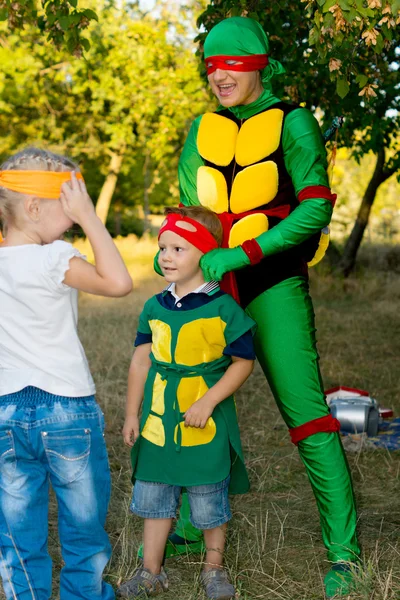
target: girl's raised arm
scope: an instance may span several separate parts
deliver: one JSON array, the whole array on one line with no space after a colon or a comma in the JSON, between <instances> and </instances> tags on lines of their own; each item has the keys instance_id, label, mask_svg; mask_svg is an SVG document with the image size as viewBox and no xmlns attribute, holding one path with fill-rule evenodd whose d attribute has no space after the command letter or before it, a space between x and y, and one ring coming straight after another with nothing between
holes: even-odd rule
<instances>
[{"instance_id":1,"label":"girl's raised arm","mask_svg":"<svg viewBox=\"0 0 400 600\"><path fill-rule=\"evenodd\" d=\"M94 208L83 181L77 179L73 171L70 182L63 184L60 198L65 214L73 221L81 226L91 245L94 253L95 265L90 264L84 260L76 257L71 259L69 270L65 273L64 284L88 293L106 296L117 297L128 295L132 288L132 281L124 263L110 235L96 214Z\"/></svg>"}]
</instances>

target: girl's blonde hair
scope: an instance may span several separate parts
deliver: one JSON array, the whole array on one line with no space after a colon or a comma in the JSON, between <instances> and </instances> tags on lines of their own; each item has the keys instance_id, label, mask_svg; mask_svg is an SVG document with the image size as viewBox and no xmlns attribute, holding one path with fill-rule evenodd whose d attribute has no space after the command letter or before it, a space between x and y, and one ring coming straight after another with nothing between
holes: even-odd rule
<instances>
[{"instance_id":1,"label":"girl's blonde hair","mask_svg":"<svg viewBox=\"0 0 400 600\"><path fill-rule=\"evenodd\" d=\"M58 172L73 171L79 171L78 167L73 161L66 157L48 151L33 147L29 147L12 156L0 166L0 171L15 170L44 171ZM0 186L0 219L5 228L15 217L15 208L17 203L24 198L23 194L5 188Z\"/></svg>"}]
</instances>

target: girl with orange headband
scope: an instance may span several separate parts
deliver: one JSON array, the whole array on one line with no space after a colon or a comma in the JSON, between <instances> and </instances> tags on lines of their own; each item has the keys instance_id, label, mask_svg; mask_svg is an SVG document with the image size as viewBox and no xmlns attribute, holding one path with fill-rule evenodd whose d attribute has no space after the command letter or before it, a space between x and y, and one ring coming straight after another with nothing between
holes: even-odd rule
<instances>
[{"instance_id":1,"label":"girl with orange headband","mask_svg":"<svg viewBox=\"0 0 400 600\"><path fill-rule=\"evenodd\" d=\"M64 565L60 580L60 600L112 600L115 596L111 586L102 581L102 573L112 551L104 526L110 492L110 475L103 433L103 415L94 397L95 388L77 332L77 290L107 296L123 296L130 292L132 283L125 266L110 236L96 215L78 167L67 158L32 148L13 156L0 167L0 213L6 238L0 245L0 538L2 559L0 568L6 600L18 598L48 600L51 596L52 562L47 550L48 526L48 494L50 481L57 497L59 530ZM74 247L59 239L74 222L80 225L91 243L96 265L90 265Z\"/></svg>"}]
</instances>

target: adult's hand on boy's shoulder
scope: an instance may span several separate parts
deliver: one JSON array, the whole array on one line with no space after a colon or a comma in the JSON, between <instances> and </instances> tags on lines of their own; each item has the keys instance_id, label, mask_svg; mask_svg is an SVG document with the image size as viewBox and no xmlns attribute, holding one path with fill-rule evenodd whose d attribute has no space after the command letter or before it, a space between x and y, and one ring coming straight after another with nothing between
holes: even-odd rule
<instances>
[{"instance_id":1,"label":"adult's hand on boy's shoulder","mask_svg":"<svg viewBox=\"0 0 400 600\"><path fill-rule=\"evenodd\" d=\"M234 248L220 248L209 251L201 257L200 264L205 281L215 280L220 281L227 272L238 270L250 264L250 260L242 248L239 246Z\"/></svg>"},{"instance_id":2,"label":"adult's hand on boy's shoulder","mask_svg":"<svg viewBox=\"0 0 400 600\"><path fill-rule=\"evenodd\" d=\"M122 434L124 442L127 446L132 447L136 441L139 436L139 420L138 416L127 416L125 419L124 425L122 430Z\"/></svg>"},{"instance_id":3,"label":"adult's hand on boy's shoulder","mask_svg":"<svg viewBox=\"0 0 400 600\"><path fill-rule=\"evenodd\" d=\"M204 428L212 414L214 409L214 405L207 398L203 396L190 407L186 412L184 416L185 418L185 427L191 427Z\"/></svg>"}]
</instances>

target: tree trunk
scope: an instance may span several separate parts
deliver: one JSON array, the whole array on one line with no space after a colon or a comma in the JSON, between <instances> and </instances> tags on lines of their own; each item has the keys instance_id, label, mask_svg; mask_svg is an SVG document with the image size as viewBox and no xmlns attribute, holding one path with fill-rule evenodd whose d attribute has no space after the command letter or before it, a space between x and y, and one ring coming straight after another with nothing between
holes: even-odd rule
<instances>
[{"instance_id":1,"label":"tree trunk","mask_svg":"<svg viewBox=\"0 0 400 600\"><path fill-rule=\"evenodd\" d=\"M356 220L350 235L346 243L340 262L337 269L346 277L351 273L355 265L357 253L361 243L363 235L368 223L372 206L376 196L376 193L380 185L388 178L389 174L384 172L385 158L385 150L383 147L377 154L377 159L374 172L365 192Z\"/></svg>"},{"instance_id":2,"label":"tree trunk","mask_svg":"<svg viewBox=\"0 0 400 600\"><path fill-rule=\"evenodd\" d=\"M121 167L123 159L123 152L119 153L114 152L111 156L109 171L101 190L96 206L96 213L104 225L106 223L107 217L113 194L114 193L118 177Z\"/></svg>"}]
</instances>

